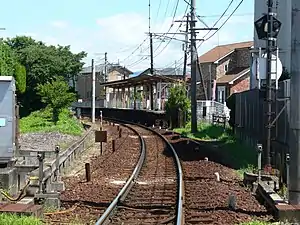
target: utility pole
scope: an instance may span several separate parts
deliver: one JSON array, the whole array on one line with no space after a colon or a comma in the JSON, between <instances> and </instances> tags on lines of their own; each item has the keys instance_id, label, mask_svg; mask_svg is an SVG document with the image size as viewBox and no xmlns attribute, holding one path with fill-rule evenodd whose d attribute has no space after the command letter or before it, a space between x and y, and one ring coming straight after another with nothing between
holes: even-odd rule
<instances>
[{"instance_id":1,"label":"utility pole","mask_svg":"<svg viewBox=\"0 0 300 225\"><path fill-rule=\"evenodd\" d=\"M104 73L104 83L108 82L107 81L107 52L105 52L105 58ZM107 98L108 100L107 95L107 88L106 85L104 89L105 91L105 98L106 102L105 100L106 104L106 108L107 106Z\"/></svg>"},{"instance_id":2,"label":"utility pole","mask_svg":"<svg viewBox=\"0 0 300 225\"><path fill-rule=\"evenodd\" d=\"M153 56L153 35L151 31L151 0L148 1L149 5L149 25L148 30L149 28L150 47L150 74L153 75L154 75ZM151 82L150 87L150 109L152 110L154 109L153 98L153 85Z\"/></svg>"},{"instance_id":3,"label":"utility pole","mask_svg":"<svg viewBox=\"0 0 300 225\"><path fill-rule=\"evenodd\" d=\"M300 40L299 25L296 21L300 21L300 0L292 0L292 6L291 19L292 23L291 36L291 63L290 96L290 146L290 159L289 180L290 184L288 188L289 192L289 203L293 205L299 205L300 203L300 139L300 87L299 89L300 83Z\"/></svg>"},{"instance_id":4,"label":"utility pole","mask_svg":"<svg viewBox=\"0 0 300 225\"><path fill-rule=\"evenodd\" d=\"M153 61L153 37L151 32L149 33L150 39L150 74L152 75L154 74ZM150 84L150 109L152 110L154 109L153 98L153 86L154 85Z\"/></svg>"},{"instance_id":5,"label":"utility pole","mask_svg":"<svg viewBox=\"0 0 300 225\"><path fill-rule=\"evenodd\" d=\"M191 12L190 11L191 18L190 22L191 36L191 83L191 131L192 133L196 133L198 129L197 128L197 108L196 91L196 87L197 63L196 35L195 28L195 18L196 20L195 13L196 0L191 0L191 8L190 6Z\"/></svg>"},{"instance_id":6,"label":"utility pole","mask_svg":"<svg viewBox=\"0 0 300 225\"><path fill-rule=\"evenodd\" d=\"M154 74L153 61L153 38L152 33L149 33L150 39L150 74L152 75Z\"/></svg>"},{"instance_id":7,"label":"utility pole","mask_svg":"<svg viewBox=\"0 0 300 225\"><path fill-rule=\"evenodd\" d=\"M92 123L95 123L95 96L96 92L95 89L96 75L95 70L94 59L92 59Z\"/></svg>"},{"instance_id":8,"label":"utility pole","mask_svg":"<svg viewBox=\"0 0 300 225\"><path fill-rule=\"evenodd\" d=\"M272 53L274 50L274 43L276 39L274 39L272 34L273 32L273 0L268 0L267 3L268 10L267 19L267 43L266 48L267 58L266 75L267 73L266 80L266 87L267 115L267 136L265 162L265 166L270 167L271 165L271 145L272 125L271 127L272 119L272 88L273 90L272 83Z\"/></svg>"},{"instance_id":9,"label":"utility pole","mask_svg":"<svg viewBox=\"0 0 300 225\"><path fill-rule=\"evenodd\" d=\"M184 52L184 58L183 73L183 79L185 82L186 78L186 71L187 61L188 45L188 40L189 24L189 15L187 15L186 27L185 34Z\"/></svg>"}]
</instances>

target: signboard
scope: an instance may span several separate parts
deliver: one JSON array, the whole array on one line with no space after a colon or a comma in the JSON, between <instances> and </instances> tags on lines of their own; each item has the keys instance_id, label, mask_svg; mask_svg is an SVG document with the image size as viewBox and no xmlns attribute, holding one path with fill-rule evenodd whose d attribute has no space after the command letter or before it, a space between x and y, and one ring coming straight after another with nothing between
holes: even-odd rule
<instances>
[{"instance_id":1,"label":"signboard","mask_svg":"<svg viewBox=\"0 0 300 225\"><path fill-rule=\"evenodd\" d=\"M253 75L256 76L257 79L265 80L267 76L266 77L267 69L266 70L267 63L266 54L263 54L262 57L257 58L253 61L251 70ZM283 71L283 67L280 59L278 57L276 63L276 55L273 55L272 53L271 70L271 79L274 80L278 80L280 77ZM277 69L276 67L277 65Z\"/></svg>"},{"instance_id":2,"label":"signboard","mask_svg":"<svg viewBox=\"0 0 300 225\"><path fill-rule=\"evenodd\" d=\"M269 16L265 15L263 16L255 22L255 28L259 39L267 39L268 37L268 17ZM281 22L278 20L273 16L271 16L271 17L273 21L273 28L270 36L273 38L277 38L279 32L281 27Z\"/></svg>"},{"instance_id":3,"label":"signboard","mask_svg":"<svg viewBox=\"0 0 300 225\"><path fill-rule=\"evenodd\" d=\"M107 142L107 131L95 131L95 141L96 143L103 142Z\"/></svg>"}]
</instances>

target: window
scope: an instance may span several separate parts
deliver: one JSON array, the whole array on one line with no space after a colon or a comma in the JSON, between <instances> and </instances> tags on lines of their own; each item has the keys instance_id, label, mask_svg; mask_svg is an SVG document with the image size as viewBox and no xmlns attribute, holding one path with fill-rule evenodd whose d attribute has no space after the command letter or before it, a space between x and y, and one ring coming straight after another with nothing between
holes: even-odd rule
<instances>
[{"instance_id":1,"label":"window","mask_svg":"<svg viewBox=\"0 0 300 225\"><path fill-rule=\"evenodd\" d=\"M222 103L222 105L225 101L225 86L218 86L217 89L217 98L218 102Z\"/></svg>"},{"instance_id":2,"label":"window","mask_svg":"<svg viewBox=\"0 0 300 225\"><path fill-rule=\"evenodd\" d=\"M225 64L224 69L225 72L228 72L228 64Z\"/></svg>"}]
</instances>

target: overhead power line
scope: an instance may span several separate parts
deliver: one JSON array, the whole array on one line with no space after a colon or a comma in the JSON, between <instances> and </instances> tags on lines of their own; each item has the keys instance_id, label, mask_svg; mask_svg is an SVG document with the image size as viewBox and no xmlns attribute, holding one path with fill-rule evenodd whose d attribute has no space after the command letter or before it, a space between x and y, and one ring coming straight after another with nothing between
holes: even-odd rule
<instances>
[{"instance_id":1,"label":"overhead power line","mask_svg":"<svg viewBox=\"0 0 300 225\"><path fill-rule=\"evenodd\" d=\"M233 11L222 24L214 33L204 40L205 41L209 40L210 38L214 36L217 32L219 32L233 15L238 9L240 7L244 0L241 0L234 10Z\"/></svg>"},{"instance_id":2,"label":"overhead power line","mask_svg":"<svg viewBox=\"0 0 300 225\"><path fill-rule=\"evenodd\" d=\"M174 22L177 11L178 10L179 0L177 0L174 11L173 15L172 22L167 32L162 35L167 35L170 31L174 25ZM153 51L155 52L157 51L165 40L165 37L160 43L156 49Z\"/></svg>"},{"instance_id":3,"label":"overhead power line","mask_svg":"<svg viewBox=\"0 0 300 225\"><path fill-rule=\"evenodd\" d=\"M147 41L148 37L146 38L141 42L143 43L140 43L136 49L129 55L124 59L120 61L123 62L125 61L135 53L143 44Z\"/></svg>"},{"instance_id":4,"label":"overhead power line","mask_svg":"<svg viewBox=\"0 0 300 225\"><path fill-rule=\"evenodd\" d=\"M251 16L255 15L253 14L255 13L242 13L238 14L235 14L232 16L236 17ZM201 18L209 18L222 16L220 14L216 14L214 15L210 15L198 16ZM225 14L224 16L229 16L229 14Z\"/></svg>"},{"instance_id":5,"label":"overhead power line","mask_svg":"<svg viewBox=\"0 0 300 225\"><path fill-rule=\"evenodd\" d=\"M203 41L197 46L197 49L206 41L213 37L223 26L224 28L224 26L235 13L241 5L242 4L244 0L241 0L234 10L233 11L221 25L215 32ZM230 1L229 5L227 7L224 12L220 15L220 18L213 24L216 25L226 14L226 13L231 5L232 3L232 1ZM166 68L171 67L172 67L176 64L174 63L172 63L168 65L167 64ZM177 59L177 63L182 61L184 57L181 57L178 61ZM210 33L210 30L205 36L203 37L207 36L208 33ZM179 66L182 65L183 62L179 64ZM190 58L190 57L191 56L187 57Z\"/></svg>"},{"instance_id":6,"label":"overhead power line","mask_svg":"<svg viewBox=\"0 0 300 225\"><path fill-rule=\"evenodd\" d=\"M228 5L227 7L216 22L213 24L213 27L215 27L218 23L224 16L232 4L233 2L233 0L231 0ZM206 35L202 38L204 39L211 31L211 30L206 33Z\"/></svg>"}]
</instances>

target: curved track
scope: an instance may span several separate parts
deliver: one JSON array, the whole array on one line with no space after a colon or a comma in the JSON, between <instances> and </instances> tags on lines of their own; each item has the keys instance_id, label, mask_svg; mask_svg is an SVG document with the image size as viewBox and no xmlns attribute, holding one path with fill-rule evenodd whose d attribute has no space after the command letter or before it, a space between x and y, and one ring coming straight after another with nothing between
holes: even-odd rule
<instances>
[{"instance_id":1,"label":"curved track","mask_svg":"<svg viewBox=\"0 0 300 225\"><path fill-rule=\"evenodd\" d=\"M111 224L175 224L179 225L183 224L182 210L183 202L183 183L182 172L180 162L173 147L169 143L163 136L149 128L140 125L118 120L112 120L105 118L111 121L117 122L123 125L128 126L139 134L144 147L141 156L145 154L144 160L140 159L138 164L131 177L129 178L119 194L113 201L105 212L96 223L97 225L110 223Z\"/></svg>"},{"instance_id":2,"label":"curved track","mask_svg":"<svg viewBox=\"0 0 300 225\"><path fill-rule=\"evenodd\" d=\"M90 155L83 159L79 158L77 160L78 164L75 162L74 172L63 178L64 182L66 182L66 190L61 193L62 208L67 210L55 212L46 213L46 221L50 224L71 224L75 223L84 224L94 224L104 212L118 194L124 185L122 181L127 180L132 174L137 165L137 162L143 158L141 151L143 145L141 137L135 131L124 125L119 127L122 128L122 138L119 137L119 130L117 126L108 126L109 136L109 140L105 147L102 155L100 155L100 145L95 145L92 150L88 150ZM85 160L90 161L91 173L91 181L87 182L83 173ZM113 151L111 142L115 139L115 151Z\"/></svg>"}]
</instances>

